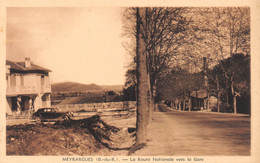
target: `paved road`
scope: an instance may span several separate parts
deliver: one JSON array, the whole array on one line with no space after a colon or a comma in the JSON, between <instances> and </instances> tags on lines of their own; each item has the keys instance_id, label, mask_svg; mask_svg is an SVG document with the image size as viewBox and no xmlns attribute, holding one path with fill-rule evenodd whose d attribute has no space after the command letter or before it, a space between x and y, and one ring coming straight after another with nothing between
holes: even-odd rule
<instances>
[{"instance_id":1,"label":"paved road","mask_svg":"<svg viewBox=\"0 0 260 163\"><path fill-rule=\"evenodd\" d=\"M250 155L250 117L244 115L224 114L201 112L186 112L166 109L168 108L160 104L160 107L161 112L154 113L152 122L150 124L148 130L149 140L146 147L133 154L133 155L146 156L161 156L165 155L178 156L182 155L197 156L246 156Z\"/></svg>"}]
</instances>

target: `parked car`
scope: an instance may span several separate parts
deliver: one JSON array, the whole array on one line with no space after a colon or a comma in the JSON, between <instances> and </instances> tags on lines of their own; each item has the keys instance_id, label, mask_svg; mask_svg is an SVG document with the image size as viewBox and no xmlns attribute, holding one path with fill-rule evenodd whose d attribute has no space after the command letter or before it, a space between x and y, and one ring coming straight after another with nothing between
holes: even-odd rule
<instances>
[{"instance_id":1,"label":"parked car","mask_svg":"<svg viewBox=\"0 0 260 163\"><path fill-rule=\"evenodd\" d=\"M34 114L33 112L32 118L36 120L36 123L47 122L63 121L67 121L71 120L71 116L73 116L68 112L61 112L57 110L59 109L55 108L42 108L38 109Z\"/></svg>"}]
</instances>

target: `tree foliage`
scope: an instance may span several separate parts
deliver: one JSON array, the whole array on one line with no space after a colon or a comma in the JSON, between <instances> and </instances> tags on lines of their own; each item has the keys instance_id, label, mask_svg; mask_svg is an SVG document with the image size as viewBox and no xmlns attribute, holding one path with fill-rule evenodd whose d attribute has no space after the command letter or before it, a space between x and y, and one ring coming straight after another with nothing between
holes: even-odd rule
<instances>
[{"instance_id":1,"label":"tree foliage","mask_svg":"<svg viewBox=\"0 0 260 163\"><path fill-rule=\"evenodd\" d=\"M146 50L148 55L147 62L148 60L148 68L150 79L150 85L152 98L154 99L156 95L156 88L158 84L157 81L167 73L173 66L174 60L181 57L178 53L182 46L188 43L193 37L191 33L191 21L188 16L184 16L188 10L188 8L146 8L146 13L143 26L143 35L145 42L146 46ZM134 54L135 49L132 43L133 43L133 37L136 36L136 31L133 27L134 23L129 23L129 21L134 22L133 19L135 19L133 12L137 9L127 8L125 12L124 19L125 23L124 30L124 35L130 43L126 42L123 44L132 56L132 61L130 65L132 70L135 68L136 58ZM129 83L129 77L125 83Z\"/></svg>"},{"instance_id":2,"label":"tree foliage","mask_svg":"<svg viewBox=\"0 0 260 163\"><path fill-rule=\"evenodd\" d=\"M173 70L168 73L165 77L160 79L159 84L157 89L158 93L159 99L168 100L172 100L181 96L189 96L193 90L197 90L197 89L201 88L204 82L204 75L202 72L196 73L191 73L188 71L179 67L175 67Z\"/></svg>"},{"instance_id":3,"label":"tree foliage","mask_svg":"<svg viewBox=\"0 0 260 163\"><path fill-rule=\"evenodd\" d=\"M222 92L222 101L226 102L226 100L223 96L228 96L230 99L230 103L233 103L234 98L238 99L237 107L237 112L244 113L250 113L250 55L246 55L239 53L240 54L235 54L231 57L229 57L223 60L213 68L209 73L213 76L218 76L220 81L220 84ZM234 111L234 106L231 108L225 108L225 106L222 106L222 110L225 111ZM226 88L226 82L229 82L230 87ZM216 88L216 83L212 83ZM224 80L227 78L228 76L228 80ZM233 94L231 89L233 89Z\"/></svg>"},{"instance_id":4,"label":"tree foliage","mask_svg":"<svg viewBox=\"0 0 260 163\"><path fill-rule=\"evenodd\" d=\"M250 9L247 7L221 7L177 8L178 7L170 8L153 7L151 8L146 8L146 12L144 16L144 22L141 26L143 31L142 36L145 42L145 47L147 54L147 70L149 71L151 95L153 100L167 99L187 95L192 91L201 87L203 80L202 73L202 58L207 57L208 69L204 72L207 76L209 83L207 89L211 94L218 97L218 110L226 110L230 109L236 112L236 105L238 105L238 112L242 105L241 100L250 99L249 93L250 82L241 78L241 72L245 71L250 72L250 62L244 64L245 60L251 60L243 58L242 68L235 64L238 60L239 56L250 56ZM135 14L136 8L127 8L124 14L124 36L127 40L123 44L131 55L131 60L127 77L126 85L131 85L135 83L134 75L136 67L136 43L134 39L136 36L136 20Z\"/></svg>"}]
</instances>

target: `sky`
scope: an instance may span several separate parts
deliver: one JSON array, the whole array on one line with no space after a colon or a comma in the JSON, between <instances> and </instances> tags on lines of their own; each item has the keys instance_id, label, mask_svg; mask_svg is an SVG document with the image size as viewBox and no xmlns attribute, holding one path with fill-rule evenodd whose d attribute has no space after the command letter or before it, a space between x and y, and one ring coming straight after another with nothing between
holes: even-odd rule
<instances>
[{"instance_id":1,"label":"sky","mask_svg":"<svg viewBox=\"0 0 260 163\"><path fill-rule=\"evenodd\" d=\"M38 65L52 70L51 75L51 82L54 83L68 81L77 82L87 84L93 83L101 85L124 85L125 78L126 52L122 45L123 38L121 37L122 29L122 20L121 16L122 8L106 8L102 7L98 8L61 8L57 7L49 8L24 8L7 8L7 31L6 38L7 42L6 51L6 59L13 61L24 61L24 57L30 57L32 62Z\"/></svg>"}]
</instances>

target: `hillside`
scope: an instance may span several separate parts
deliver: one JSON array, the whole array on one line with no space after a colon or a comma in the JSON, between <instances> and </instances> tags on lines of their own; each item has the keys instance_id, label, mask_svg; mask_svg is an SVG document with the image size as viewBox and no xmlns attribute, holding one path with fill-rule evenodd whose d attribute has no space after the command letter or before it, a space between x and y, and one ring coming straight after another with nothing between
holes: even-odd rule
<instances>
[{"instance_id":1,"label":"hillside","mask_svg":"<svg viewBox=\"0 0 260 163\"><path fill-rule=\"evenodd\" d=\"M102 85L102 86L94 84L84 84L73 82L62 82L60 83L55 83L51 85L52 91L53 92L78 92L95 91L122 91L123 89L123 85Z\"/></svg>"},{"instance_id":2,"label":"hillside","mask_svg":"<svg viewBox=\"0 0 260 163\"><path fill-rule=\"evenodd\" d=\"M122 91L124 86L122 85L102 85L101 88L102 86L103 90L108 91Z\"/></svg>"},{"instance_id":3,"label":"hillside","mask_svg":"<svg viewBox=\"0 0 260 163\"><path fill-rule=\"evenodd\" d=\"M84 84L73 82L63 82L61 83L55 83L51 85L52 91L53 92L77 92L94 91L102 91L103 89L102 87L95 84Z\"/></svg>"}]
</instances>

